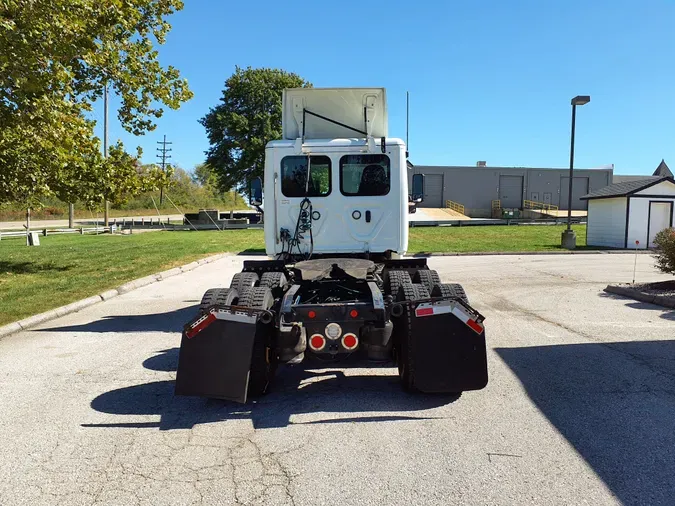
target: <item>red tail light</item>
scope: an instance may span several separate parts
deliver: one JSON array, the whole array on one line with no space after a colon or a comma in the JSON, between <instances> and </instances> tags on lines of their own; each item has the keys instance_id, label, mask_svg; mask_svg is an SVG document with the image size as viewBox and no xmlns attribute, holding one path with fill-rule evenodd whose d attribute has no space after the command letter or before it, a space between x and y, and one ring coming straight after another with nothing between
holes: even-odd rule
<instances>
[{"instance_id":1,"label":"red tail light","mask_svg":"<svg viewBox=\"0 0 675 506\"><path fill-rule=\"evenodd\" d=\"M350 350L351 350L355 349L358 345L358 340L354 333L346 333L342 338L342 345L345 349Z\"/></svg>"},{"instance_id":2,"label":"red tail light","mask_svg":"<svg viewBox=\"0 0 675 506\"><path fill-rule=\"evenodd\" d=\"M315 334L311 336L309 343L311 349L315 351L321 351L326 345L326 341L324 337L319 334Z\"/></svg>"},{"instance_id":3,"label":"red tail light","mask_svg":"<svg viewBox=\"0 0 675 506\"><path fill-rule=\"evenodd\" d=\"M357 310L354 309L350 311L350 316L353 318L357 318L359 314Z\"/></svg>"}]
</instances>

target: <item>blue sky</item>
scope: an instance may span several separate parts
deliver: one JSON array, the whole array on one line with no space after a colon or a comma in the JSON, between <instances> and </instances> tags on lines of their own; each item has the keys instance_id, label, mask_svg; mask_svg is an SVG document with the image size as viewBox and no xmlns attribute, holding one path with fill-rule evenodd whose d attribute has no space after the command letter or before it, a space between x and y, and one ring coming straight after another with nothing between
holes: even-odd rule
<instances>
[{"instance_id":1,"label":"blue sky","mask_svg":"<svg viewBox=\"0 0 675 506\"><path fill-rule=\"evenodd\" d=\"M210 0L187 0L184 10L168 19L174 25L166 44L159 48L162 64L178 66L196 96L177 111L167 109L156 130L138 138L123 131L114 114L115 99L111 100L110 141L121 138L129 148L143 146L145 162L155 161L157 143L165 133L173 144L172 161L187 169L202 161L209 142L198 120L219 100L224 82L236 66L275 67L295 72L319 87L366 86L387 87L390 136L405 138L405 92L411 93L410 138L411 162L421 165L473 165L480 159L494 166L568 167L569 163L570 99L577 94L591 94L591 103L577 110L576 167L596 167L614 163L616 174L650 174L663 158L675 168L675 38L672 34L675 17L675 3L666 0L520 1L476 0L366 3L353 1L237 2ZM100 106L94 116L103 119Z\"/></svg>"}]
</instances>

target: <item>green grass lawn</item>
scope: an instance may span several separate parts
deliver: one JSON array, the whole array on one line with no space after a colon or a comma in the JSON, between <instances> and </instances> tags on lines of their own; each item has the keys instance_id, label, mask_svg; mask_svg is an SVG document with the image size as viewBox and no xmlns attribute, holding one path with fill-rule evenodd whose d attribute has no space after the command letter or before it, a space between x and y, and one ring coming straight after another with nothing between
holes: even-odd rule
<instances>
[{"instance_id":1,"label":"green grass lawn","mask_svg":"<svg viewBox=\"0 0 675 506\"><path fill-rule=\"evenodd\" d=\"M410 229L408 253L473 252L507 252L560 250L561 234L565 229L565 225L521 225L519 226L476 226L454 227L415 227ZM586 248L586 225L574 225L573 227L577 234L577 248Z\"/></svg>"},{"instance_id":2,"label":"green grass lawn","mask_svg":"<svg viewBox=\"0 0 675 506\"><path fill-rule=\"evenodd\" d=\"M202 257L221 252L264 252L263 231L243 230L184 232L150 232L131 235L55 235L41 238L41 247L25 247L25 239L9 239L0 241L0 326L116 287L130 280L190 262ZM534 251L559 250L561 226L481 226L477 227L422 227L410 229L410 253L437 252ZM579 246L585 246L585 226L576 226Z\"/></svg>"},{"instance_id":3,"label":"green grass lawn","mask_svg":"<svg viewBox=\"0 0 675 506\"><path fill-rule=\"evenodd\" d=\"M250 248L264 249L262 230L231 230L226 231L172 232L149 232L130 235L58 235L42 237L40 247L26 247L24 239L9 239L0 241L0 325L4 324L114 288L130 280L193 261L211 254L227 251L244 251Z\"/></svg>"}]
</instances>

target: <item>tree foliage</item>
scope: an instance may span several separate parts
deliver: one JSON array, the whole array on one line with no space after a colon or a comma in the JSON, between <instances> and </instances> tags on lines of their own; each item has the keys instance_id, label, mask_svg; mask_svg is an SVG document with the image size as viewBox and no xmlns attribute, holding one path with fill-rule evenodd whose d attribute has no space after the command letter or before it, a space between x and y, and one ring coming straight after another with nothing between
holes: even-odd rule
<instances>
[{"instance_id":1,"label":"tree foliage","mask_svg":"<svg viewBox=\"0 0 675 506\"><path fill-rule=\"evenodd\" d=\"M657 249L655 254L656 260L656 265L658 269L665 273L675 274L675 228L669 228L663 230L657 234L654 240Z\"/></svg>"},{"instance_id":2,"label":"tree foliage","mask_svg":"<svg viewBox=\"0 0 675 506\"><path fill-rule=\"evenodd\" d=\"M160 66L154 45L163 43L170 27L165 18L183 7L181 0L128 0L124 2L91 0L5 0L0 3L0 145L0 202L17 201L34 206L42 196L54 195L66 201L83 200L92 203L139 191L161 184L158 174L139 171L137 158L125 152L121 144L110 150L110 159L104 160L100 153L100 142L93 135L94 122L85 117L95 102L101 98L106 85L121 98L118 120L126 130L138 135L153 129L153 119L161 116L163 111L159 104L175 109L192 95L176 68Z\"/></svg>"},{"instance_id":3,"label":"tree foliage","mask_svg":"<svg viewBox=\"0 0 675 506\"><path fill-rule=\"evenodd\" d=\"M209 111L200 122L206 129L210 144L207 154L207 163L217 175L220 188L224 191L232 189L244 189L248 180L263 175L265 145L269 141L282 138L282 92L284 88L311 87L311 84L296 74L277 69L264 68L258 69L236 67L235 73L226 80L220 103Z\"/></svg>"},{"instance_id":4,"label":"tree foliage","mask_svg":"<svg viewBox=\"0 0 675 506\"><path fill-rule=\"evenodd\" d=\"M148 192L125 200L114 208L123 210L154 209L156 205L164 212L174 213L176 211L174 205L184 212L189 211L195 211L201 208L216 208L222 210L232 210L249 209L241 196L235 192L222 193L214 186L207 183L203 185L195 175L196 169L192 174L180 167L172 167L164 186L164 202L163 207L160 203L158 192Z\"/></svg>"},{"instance_id":5,"label":"tree foliage","mask_svg":"<svg viewBox=\"0 0 675 506\"><path fill-rule=\"evenodd\" d=\"M193 181L201 186L209 188L217 192L218 184L218 178L216 172L207 163L197 164L194 169L192 175Z\"/></svg>"}]
</instances>

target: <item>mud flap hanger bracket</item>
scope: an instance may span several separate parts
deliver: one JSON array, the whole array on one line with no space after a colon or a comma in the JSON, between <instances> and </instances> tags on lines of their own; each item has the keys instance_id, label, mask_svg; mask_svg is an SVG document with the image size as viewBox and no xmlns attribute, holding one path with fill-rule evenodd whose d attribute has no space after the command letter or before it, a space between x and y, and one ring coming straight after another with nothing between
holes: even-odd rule
<instances>
[{"instance_id":1,"label":"mud flap hanger bracket","mask_svg":"<svg viewBox=\"0 0 675 506\"><path fill-rule=\"evenodd\" d=\"M274 319L274 313L268 310L254 309L238 306L213 305L208 308L206 312L200 315L185 325L184 329L185 335L190 340L216 320L220 320L252 324L260 323L267 324L271 323Z\"/></svg>"},{"instance_id":2,"label":"mud flap hanger bracket","mask_svg":"<svg viewBox=\"0 0 675 506\"><path fill-rule=\"evenodd\" d=\"M439 298L431 298L412 301L399 301L393 304L390 309L391 315L395 317L401 316L403 312L405 305L414 310L415 317L424 317L451 313L476 332L480 334L483 330L483 323L485 319L483 315L460 299L453 297L443 297Z\"/></svg>"}]
</instances>

